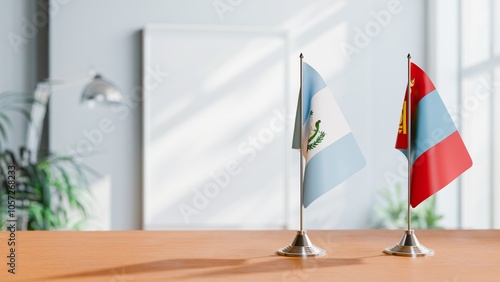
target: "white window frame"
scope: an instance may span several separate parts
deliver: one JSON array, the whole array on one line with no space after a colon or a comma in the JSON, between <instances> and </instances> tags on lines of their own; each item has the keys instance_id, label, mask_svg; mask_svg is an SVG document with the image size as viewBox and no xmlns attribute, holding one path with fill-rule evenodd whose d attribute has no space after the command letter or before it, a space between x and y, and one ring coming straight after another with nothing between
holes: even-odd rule
<instances>
[{"instance_id":1,"label":"white window frame","mask_svg":"<svg viewBox=\"0 0 500 282\"><path fill-rule=\"evenodd\" d=\"M499 131L500 119L500 101L496 96L500 95L500 88L499 73L495 78L495 69L500 69L500 55L495 55L494 36L500 34L500 30L496 30L494 12L494 0L489 0L490 24L491 28L490 33L491 42L490 47L489 60L463 68L462 55L463 51L462 40L463 33L462 28L465 24L462 17L463 13L462 8L465 0L454 1L450 0L433 1L427 0L427 7L427 60L428 72L434 81L448 108L460 109L463 95L462 84L463 80L478 73L487 73L491 75L490 85L492 93L490 103L491 123L490 128L492 133L489 140L491 156L488 162L490 187L487 187L489 195L489 203L484 203L489 207L488 216L489 228L500 228L500 175L493 173L500 170L500 148L494 144L500 144L500 135ZM465 187L461 177L449 186L454 186L440 192L438 202L439 212L445 215L445 227L450 228L479 228L470 224L470 220L466 222L467 211L471 209L472 205L466 193L474 193L474 187ZM461 129L460 116L456 126ZM461 132L463 137L468 132Z\"/></svg>"}]
</instances>

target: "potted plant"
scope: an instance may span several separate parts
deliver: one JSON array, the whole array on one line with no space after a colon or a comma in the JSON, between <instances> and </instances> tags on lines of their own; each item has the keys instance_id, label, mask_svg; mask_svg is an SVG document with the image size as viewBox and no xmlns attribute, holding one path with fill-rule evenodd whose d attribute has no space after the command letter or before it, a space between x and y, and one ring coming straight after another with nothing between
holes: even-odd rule
<instances>
[{"instance_id":1,"label":"potted plant","mask_svg":"<svg viewBox=\"0 0 500 282\"><path fill-rule=\"evenodd\" d=\"M74 156L51 154L39 156L35 162L31 156L31 152L23 146L19 146L18 153L6 148L5 143L9 136L8 131L13 128L11 118L6 114L8 111L20 113L30 121L30 112L26 109L35 102L32 98L17 94L2 94L0 99L0 223L4 226L8 218L13 216L8 211L14 211L18 229L37 230L68 229L79 229L88 217L88 202L91 195L87 179L86 172L94 172L90 168L78 162ZM7 201L15 199L15 209L11 204ZM14 179L12 176L14 170Z\"/></svg>"},{"instance_id":2,"label":"potted plant","mask_svg":"<svg viewBox=\"0 0 500 282\"><path fill-rule=\"evenodd\" d=\"M400 182L394 184L394 189L385 189L381 191L381 196L384 202L383 205L378 205L374 208L378 217L379 217L375 225L376 228L401 229L407 228L407 205L408 201L407 197L403 196L401 184ZM411 218L412 226L417 229L441 229L440 221L443 219L443 216L437 213L437 203L435 194L411 211Z\"/></svg>"}]
</instances>

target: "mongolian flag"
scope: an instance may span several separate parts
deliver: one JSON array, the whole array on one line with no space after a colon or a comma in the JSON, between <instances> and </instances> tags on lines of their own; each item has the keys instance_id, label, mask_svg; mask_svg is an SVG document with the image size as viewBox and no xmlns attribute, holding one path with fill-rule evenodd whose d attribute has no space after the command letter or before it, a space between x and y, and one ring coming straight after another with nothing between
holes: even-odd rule
<instances>
[{"instance_id":1,"label":"mongolian flag","mask_svg":"<svg viewBox=\"0 0 500 282\"><path fill-rule=\"evenodd\" d=\"M411 161L410 205L414 208L426 199L443 188L472 166L472 160L443 102L433 84L425 72L415 64L411 63L410 79L411 97L411 153L408 157L408 93L406 93L400 121L396 143L396 148L402 150Z\"/></svg>"}]
</instances>

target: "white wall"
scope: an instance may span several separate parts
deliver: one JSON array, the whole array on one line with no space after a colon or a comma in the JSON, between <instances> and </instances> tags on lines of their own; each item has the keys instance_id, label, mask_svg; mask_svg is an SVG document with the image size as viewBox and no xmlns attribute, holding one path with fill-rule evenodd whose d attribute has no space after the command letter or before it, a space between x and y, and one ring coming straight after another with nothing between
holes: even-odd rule
<instances>
[{"instance_id":1,"label":"white wall","mask_svg":"<svg viewBox=\"0 0 500 282\"><path fill-rule=\"evenodd\" d=\"M118 84L129 101L127 109L119 113L103 107L90 110L78 105L81 88L73 87L53 94L51 102L50 142L53 149L63 149L69 146L80 146L80 150L85 152L85 162L103 174L95 182L94 190L100 202L96 208L100 229L137 229L141 227L141 123L140 100L134 98L141 83L141 31L147 23L159 23L257 26L286 29L291 33L291 54L305 53L308 62L321 73L334 93L367 160L367 167L333 191L321 198L306 211L306 228L332 228L345 229L370 227L376 191L391 184L386 181L386 175L397 175L402 155L394 149L394 145L406 80L406 53L411 52L415 61L425 68L424 1L395 1L389 21L376 25L374 13L388 9L388 1L298 1L221 1L203 0L191 1L73 0L66 3L52 18L50 34L50 71L52 76L64 78L84 75L90 65ZM104 119L109 119L114 127L111 133L103 133L98 124ZM224 12L217 12L213 4L234 3ZM373 36L361 38L358 29L371 28ZM352 56L345 56L341 49L346 43L351 45ZM298 85L293 85L291 95L296 96ZM290 71L293 75L297 70L293 67ZM296 222L289 227L296 229Z\"/></svg>"},{"instance_id":2,"label":"white wall","mask_svg":"<svg viewBox=\"0 0 500 282\"><path fill-rule=\"evenodd\" d=\"M0 6L0 93L9 92L32 94L36 83L36 70L37 66L36 57L36 31L26 28L32 20L32 16L35 10L35 2L27 0L1 0ZM26 131L26 120L18 114L12 114L13 124L8 141L9 147L17 151L19 145L24 144L24 140Z\"/></svg>"}]
</instances>

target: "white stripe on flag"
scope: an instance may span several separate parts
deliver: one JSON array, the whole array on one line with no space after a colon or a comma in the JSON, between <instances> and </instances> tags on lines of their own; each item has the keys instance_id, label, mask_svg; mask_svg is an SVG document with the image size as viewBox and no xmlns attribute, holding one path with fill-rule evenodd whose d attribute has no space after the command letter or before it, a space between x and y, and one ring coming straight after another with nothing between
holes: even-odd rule
<instances>
[{"instance_id":1,"label":"white stripe on flag","mask_svg":"<svg viewBox=\"0 0 500 282\"><path fill-rule=\"evenodd\" d=\"M308 122L304 126L304 131L307 132L307 138L311 137L317 129L316 137L322 132L324 136L323 140L313 149L307 151L306 158L306 162L307 162L322 150L351 132L351 130L337 103L327 86L319 91L312 97L311 106L312 116L309 116ZM310 141L309 143L314 142L318 137ZM318 128L315 127L319 120Z\"/></svg>"},{"instance_id":2,"label":"white stripe on flag","mask_svg":"<svg viewBox=\"0 0 500 282\"><path fill-rule=\"evenodd\" d=\"M306 161L303 188L303 202L305 208L318 198L351 176L365 166L365 161L348 124L333 96L326 84L317 71L306 63L303 63L303 101L298 103L294 135L292 148L299 148L301 142ZM303 122L303 137L299 132L301 122ZM300 108L301 104L303 109L303 115L300 117Z\"/></svg>"}]
</instances>

